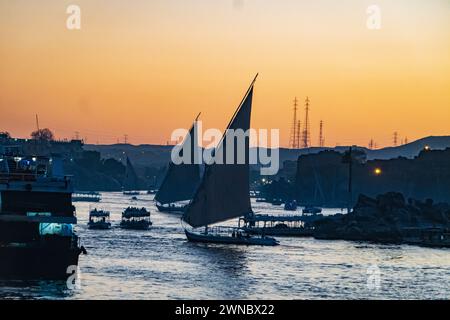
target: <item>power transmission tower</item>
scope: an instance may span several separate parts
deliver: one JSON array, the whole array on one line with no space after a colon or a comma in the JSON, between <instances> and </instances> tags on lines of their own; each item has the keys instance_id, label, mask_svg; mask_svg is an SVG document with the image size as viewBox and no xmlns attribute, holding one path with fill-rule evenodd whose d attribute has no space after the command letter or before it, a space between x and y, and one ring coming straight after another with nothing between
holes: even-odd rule
<instances>
[{"instance_id":1,"label":"power transmission tower","mask_svg":"<svg viewBox=\"0 0 450 320\"><path fill-rule=\"evenodd\" d=\"M319 134L319 147L324 147L325 143L325 139L323 133L323 120L320 120L319 131L320 129Z\"/></svg>"},{"instance_id":2,"label":"power transmission tower","mask_svg":"<svg viewBox=\"0 0 450 320\"><path fill-rule=\"evenodd\" d=\"M38 133L40 129L39 126L39 121L37 113L35 119L36 117L36 126Z\"/></svg>"},{"instance_id":3,"label":"power transmission tower","mask_svg":"<svg viewBox=\"0 0 450 320\"><path fill-rule=\"evenodd\" d=\"M297 122L296 140L297 143L296 146L297 149L300 148L300 144L301 132L301 123L299 119Z\"/></svg>"},{"instance_id":4,"label":"power transmission tower","mask_svg":"<svg viewBox=\"0 0 450 320\"><path fill-rule=\"evenodd\" d=\"M290 148L298 148L299 143L298 138L298 130L297 115L298 101L296 96L293 102L294 102L294 110L292 123L290 136L290 140L289 144Z\"/></svg>"},{"instance_id":5,"label":"power transmission tower","mask_svg":"<svg viewBox=\"0 0 450 320\"><path fill-rule=\"evenodd\" d=\"M305 101L305 117L303 134L302 139L302 147L304 148L308 148L310 145L310 135L309 116L309 107L310 101L308 96Z\"/></svg>"},{"instance_id":6,"label":"power transmission tower","mask_svg":"<svg viewBox=\"0 0 450 320\"><path fill-rule=\"evenodd\" d=\"M393 134L393 145L396 146L397 146L398 142L398 133L396 130Z\"/></svg>"},{"instance_id":7,"label":"power transmission tower","mask_svg":"<svg viewBox=\"0 0 450 320\"><path fill-rule=\"evenodd\" d=\"M128 135L126 134L124 134L124 144L127 144L128 142Z\"/></svg>"}]
</instances>

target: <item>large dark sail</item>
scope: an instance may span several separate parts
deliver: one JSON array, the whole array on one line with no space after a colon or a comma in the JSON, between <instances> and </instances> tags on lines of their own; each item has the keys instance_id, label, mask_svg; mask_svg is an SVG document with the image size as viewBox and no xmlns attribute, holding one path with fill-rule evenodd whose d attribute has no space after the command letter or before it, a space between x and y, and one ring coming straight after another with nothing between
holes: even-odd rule
<instances>
[{"instance_id":1,"label":"large dark sail","mask_svg":"<svg viewBox=\"0 0 450 320\"><path fill-rule=\"evenodd\" d=\"M123 186L124 190L128 191L133 190L137 190L138 188L138 178L133 166L132 166L131 162L127 156L126 162L126 166L125 177L123 184Z\"/></svg>"},{"instance_id":2,"label":"large dark sail","mask_svg":"<svg viewBox=\"0 0 450 320\"><path fill-rule=\"evenodd\" d=\"M246 215L252 211L249 194L249 135L245 136L244 148L238 148L239 144L236 137L234 135L233 130L241 130L248 132L250 125L254 79L230 123L224 136L214 152L216 156L220 155L224 160L222 164L217 162L206 166L205 173L201 183L193 199L186 210L183 216L183 220L194 227L204 226L237 217ZM230 164L226 162L227 144L234 139L234 162ZM245 153L245 161L238 162L238 153Z\"/></svg>"},{"instance_id":3,"label":"large dark sail","mask_svg":"<svg viewBox=\"0 0 450 320\"><path fill-rule=\"evenodd\" d=\"M183 142L182 148L189 144L191 151L191 159L190 163L175 164L171 161L168 167L167 173L155 197L156 201L162 204L174 203L174 202L193 199L192 198L200 181L200 168L199 164L195 164L194 153L198 151L198 140L196 127L197 125L197 121L195 121L188 134L185 138Z\"/></svg>"}]
</instances>

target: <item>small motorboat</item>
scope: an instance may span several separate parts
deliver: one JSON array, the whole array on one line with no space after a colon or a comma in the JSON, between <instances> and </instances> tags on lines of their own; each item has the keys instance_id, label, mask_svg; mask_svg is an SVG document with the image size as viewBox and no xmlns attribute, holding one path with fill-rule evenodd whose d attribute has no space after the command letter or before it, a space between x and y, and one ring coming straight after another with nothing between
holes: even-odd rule
<instances>
[{"instance_id":1,"label":"small motorboat","mask_svg":"<svg viewBox=\"0 0 450 320\"><path fill-rule=\"evenodd\" d=\"M295 200L291 200L293 201L287 201L284 206L284 210L289 211L296 211L297 209L297 201Z\"/></svg>"},{"instance_id":2,"label":"small motorboat","mask_svg":"<svg viewBox=\"0 0 450 320\"><path fill-rule=\"evenodd\" d=\"M128 207L123 211L122 216L122 220L119 227L126 229L144 230L148 230L152 223L150 220L150 212L144 208Z\"/></svg>"},{"instance_id":3,"label":"small motorboat","mask_svg":"<svg viewBox=\"0 0 450 320\"><path fill-rule=\"evenodd\" d=\"M274 205L279 206L283 204L284 202L283 200L279 198L274 198L276 199L272 199L271 204Z\"/></svg>"},{"instance_id":4,"label":"small motorboat","mask_svg":"<svg viewBox=\"0 0 450 320\"><path fill-rule=\"evenodd\" d=\"M138 195L141 193L138 191L123 191L123 195L132 196Z\"/></svg>"},{"instance_id":5,"label":"small motorboat","mask_svg":"<svg viewBox=\"0 0 450 320\"><path fill-rule=\"evenodd\" d=\"M181 214L184 213L185 210L187 206L187 204L175 204L173 203L165 205L159 204L161 203L156 203L155 205L160 212L171 213L177 213Z\"/></svg>"},{"instance_id":6,"label":"small motorboat","mask_svg":"<svg viewBox=\"0 0 450 320\"><path fill-rule=\"evenodd\" d=\"M101 197L100 193L96 192L87 192L77 191L79 192L74 192L72 195L72 201L75 202L100 202L101 198Z\"/></svg>"},{"instance_id":7,"label":"small motorboat","mask_svg":"<svg viewBox=\"0 0 450 320\"><path fill-rule=\"evenodd\" d=\"M322 209L317 207L310 206L306 206L302 211L302 213L313 214L317 214L322 212Z\"/></svg>"},{"instance_id":8,"label":"small motorboat","mask_svg":"<svg viewBox=\"0 0 450 320\"><path fill-rule=\"evenodd\" d=\"M112 228L111 227L110 218L110 212L108 211L102 210L98 210L95 208L89 212L89 220L88 225L89 229L103 229L103 230Z\"/></svg>"},{"instance_id":9,"label":"small motorboat","mask_svg":"<svg viewBox=\"0 0 450 320\"><path fill-rule=\"evenodd\" d=\"M427 228L422 231L421 239L422 241L421 245L432 247L445 247L450 248L450 229L446 228L439 228L436 227L432 228Z\"/></svg>"}]
</instances>

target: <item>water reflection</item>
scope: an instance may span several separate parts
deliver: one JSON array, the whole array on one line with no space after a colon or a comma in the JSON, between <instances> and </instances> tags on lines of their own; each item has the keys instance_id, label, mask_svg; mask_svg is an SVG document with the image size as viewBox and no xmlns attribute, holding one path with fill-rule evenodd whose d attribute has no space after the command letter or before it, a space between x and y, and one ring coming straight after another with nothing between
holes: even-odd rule
<instances>
[{"instance_id":1,"label":"water reflection","mask_svg":"<svg viewBox=\"0 0 450 320\"><path fill-rule=\"evenodd\" d=\"M27 281L17 280L0 280L0 299L34 299L38 297L42 299L64 299L69 298L77 293L73 290L69 290L65 281L36 280L32 281L28 280Z\"/></svg>"},{"instance_id":2,"label":"water reflection","mask_svg":"<svg viewBox=\"0 0 450 320\"><path fill-rule=\"evenodd\" d=\"M449 249L434 249L403 245L386 245L340 241L316 240L312 238L280 238L281 245L276 247L241 246L210 244L197 244L188 242L180 224L179 215L163 214L158 212L151 201L153 195L140 195L133 205L149 209L152 214L153 227L147 231L123 230L117 227L123 210L132 203L130 198L119 193L103 193L99 207L111 212L112 230L100 231L89 230L86 226L89 208L97 205L81 202L75 203L79 223L76 229L88 251L88 255L80 257L81 290L68 290L65 282L39 281L0 281L0 298L5 299L225 299L264 299L322 299L377 298L418 299L450 297L450 278ZM378 265L381 273L381 286L378 291L368 290L367 285L367 268L374 264ZM283 208L264 203L253 203L253 209L261 213L283 214ZM236 221L229 221L227 225L236 225Z\"/></svg>"},{"instance_id":3,"label":"water reflection","mask_svg":"<svg viewBox=\"0 0 450 320\"><path fill-rule=\"evenodd\" d=\"M193 257L194 261L197 265L200 276L204 277L206 281L210 281L210 290L213 291L213 297L219 295L229 298L244 298L247 291L251 290L251 286L246 280L246 276L249 272L248 268L247 253L248 247L213 244L205 244L186 242L185 240L184 245L185 249Z\"/></svg>"}]
</instances>

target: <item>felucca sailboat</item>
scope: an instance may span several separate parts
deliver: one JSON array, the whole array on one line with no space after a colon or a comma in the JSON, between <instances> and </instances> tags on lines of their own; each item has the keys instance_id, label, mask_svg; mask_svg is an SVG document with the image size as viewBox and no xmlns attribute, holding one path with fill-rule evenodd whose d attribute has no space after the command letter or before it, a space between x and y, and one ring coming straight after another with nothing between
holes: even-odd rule
<instances>
[{"instance_id":1,"label":"felucca sailboat","mask_svg":"<svg viewBox=\"0 0 450 320\"><path fill-rule=\"evenodd\" d=\"M196 242L256 245L278 245L277 241L273 238L262 235L256 236L251 235L243 229L238 227L226 227L220 226L208 227L209 225L234 218L245 216L253 213L250 201L249 188L249 135L245 135L245 141L244 148L237 150L238 145L233 130L242 130L246 133L250 126L253 89L257 76L255 76L241 103L232 118L222 139L214 151L214 156L222 155L223 163L218 163L217 158L214 163L206 165L204 174L196 193L183 214L182 220L193 227L184 229L188 240ZM228 163L226 155L228 150L226 146L229 142L234 138L234 159L233 163ZM238 162L238 152L245 152L245 161Z\"/></svg>"},{"instance_id":2,"label":"felucca sailboat","mask_svg":"<svg viewBox=\"0 0 450 320\"><path fill-rule=\"evenodd\" d=\"M184 140L180 150L184 150L186 146L190 147L191 152L190 163L183 163L175 165L172 161L170 161L166 175L161 186L155 196L156 207L162 212L170 212L183 213L188 203L183 203L183 201L191 200L200 181L200 165L196 163L194 154L199 151L197 132L197 123L200 113L195 120L192 126Z\"/></svg>"},{"instance_id":3,"label":"felucca sailboat","mask_svg":"<svg viewBox=\"0 0 450 320\"><path fill-rule=\"evenodd\" d=\"M134 168L129 158L127 156L126 161L126 165L125 178L123 184L123 194L126 195L139 195L139 191L135 190L138 189L138 178Z\"/></svg>"}]
</instances>

